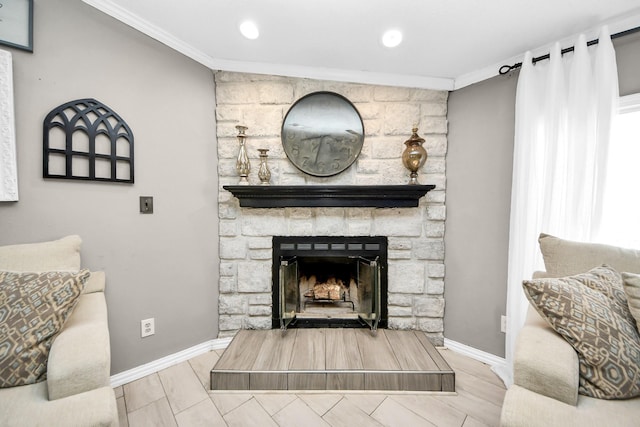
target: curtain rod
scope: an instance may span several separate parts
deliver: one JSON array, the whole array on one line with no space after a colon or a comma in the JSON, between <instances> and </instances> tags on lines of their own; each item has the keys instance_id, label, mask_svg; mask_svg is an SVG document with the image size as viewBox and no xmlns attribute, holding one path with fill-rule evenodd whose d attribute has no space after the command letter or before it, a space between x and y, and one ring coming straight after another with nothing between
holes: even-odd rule
<instances>
[{"instance_id":1,"label":"curtain rod","mask_svg":"<svg viewBox=\"0 0 640 427\"><path fill-rule=\"evenodd\" d=\"M640 27L637 27L613 34L610 36L612 40L628 35L638 32L640 32ZM513 70L520 68L522 65L522 61L510 66L508 65L503 65L499 70L499 75L504 75L508 73ZM545 60L550 58L550 54L546 54L541 56L532 58L533 65L539 61ZM566 53L574 51L574 46L572 46L561 50L561 54L563 55ZM587 46L598 44L599 40L595 39L587 42Z\"/></svg>"}]
</instances>

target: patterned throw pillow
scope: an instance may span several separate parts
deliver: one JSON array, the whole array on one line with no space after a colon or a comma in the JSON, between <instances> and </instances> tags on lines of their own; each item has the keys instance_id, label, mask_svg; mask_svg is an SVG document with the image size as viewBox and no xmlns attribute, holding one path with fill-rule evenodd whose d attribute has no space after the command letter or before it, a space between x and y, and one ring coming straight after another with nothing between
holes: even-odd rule
<instances>
[{"instance_id":1,"label":"patterned throw pillow","mask_svg":"<svg viewBox=\"0 0 640 427\"><path fill-rule=\"evenodd\" d=\"M577 352L579 361L579 394L604 399L625 399L640 395L640 338L625 300L621 301L624 296L621 276L609 266L601 266L593 269L586 273L562 278L552 278L525 280L523 284L526 296L542 317L546 319L553 329L569 342Z\"/></svg>"},{"instance_id":2,"label":"patterned throw pillow","mask_svg":"<svg viewBox=\"0 0 640 427\"><path fill-rule=\"evenodd\" d=\"M47 360L51 344L75 306L86 282L91 274L87 269L76 273L66 272L26 273L0 272L0 387L11 387L39 382L46 379Z\"/></svg>"}]
</instances>

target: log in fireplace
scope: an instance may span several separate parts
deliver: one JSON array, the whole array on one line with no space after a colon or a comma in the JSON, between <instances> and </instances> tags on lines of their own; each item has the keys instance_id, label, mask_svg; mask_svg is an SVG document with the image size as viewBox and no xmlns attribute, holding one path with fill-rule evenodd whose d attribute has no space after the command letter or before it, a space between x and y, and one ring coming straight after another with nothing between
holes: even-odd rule
<instances>
[{"instance_id":1,"label":"log in fireplace","mask_svg":"<svg viewBox=\"0 0 640 427\"><path fill-rule=\"evenodd\" d=\"M272 327L284 329L294 327L367 327L373 330L387 327L387 238L382 236L336 237L299 236L273 236L272 297Z\"/></svg>"}]
</instances>

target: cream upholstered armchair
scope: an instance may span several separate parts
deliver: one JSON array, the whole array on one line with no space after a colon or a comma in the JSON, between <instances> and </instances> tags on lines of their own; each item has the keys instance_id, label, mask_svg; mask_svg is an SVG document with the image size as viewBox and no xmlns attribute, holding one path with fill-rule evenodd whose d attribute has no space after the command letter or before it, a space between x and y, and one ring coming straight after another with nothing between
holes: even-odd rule
<instances>
[{"instance_id":1,"label":"cream upholstered armchair","mask_svg":"<svg viewBox=\"0 0 640 427\"><path fill-rule=\"evenodd\" d=\"M526 321L517 339L514 357L514 383L507 391L503 405L501 419L501 427L531 426L615 426L620 427L640 425L640 336L638 332L640 317L640 251L598 244L575 242L544 234L538 239L546 271L536 273L533 279L522 282L530 302Z\"/></svg>"},{"instance_id":2,"label":"cream upholstered armchair","mask_svg":"<svg viewBox=\"0 0 640 427\"><path fill-rule=\"evenodd\" d=\"M0 247L0 426L49 426L53 425L96 426L118 426L118 417L114 390L109 386L110 366L110 349L106 302L104 294L105 273L80 270L80 251L81 239L77 236L69 236L56 241Z\"/></svg>"}]
</instances>

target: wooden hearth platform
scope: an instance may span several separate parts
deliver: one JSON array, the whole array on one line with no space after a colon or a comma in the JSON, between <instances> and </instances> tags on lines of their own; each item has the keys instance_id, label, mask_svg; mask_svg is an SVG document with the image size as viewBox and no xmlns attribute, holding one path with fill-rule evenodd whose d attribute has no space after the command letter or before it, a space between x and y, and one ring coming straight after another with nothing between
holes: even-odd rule
<instances>
[{"instance_id":1,"label":"wooden hearth platform","mask_svg":"<svg viewBox=\"0 0 640 427\"><path fill-rule=\"evenodd\" d=\"M368 329L334 328L320 329L301 329L289 329L283 336L280 330L242 330L236 335L211 372L211 390L342 390L455 392L455 374L423 332L380 329L374 334Z\"/></svg>"}]
</instances>

